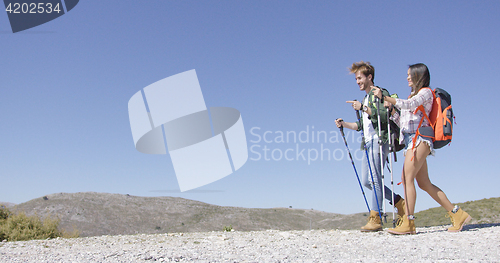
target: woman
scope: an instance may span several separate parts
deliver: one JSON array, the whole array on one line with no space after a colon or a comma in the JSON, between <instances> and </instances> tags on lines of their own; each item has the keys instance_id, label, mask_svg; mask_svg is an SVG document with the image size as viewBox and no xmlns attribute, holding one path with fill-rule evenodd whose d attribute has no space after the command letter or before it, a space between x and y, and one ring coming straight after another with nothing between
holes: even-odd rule
<instances>
[{"instance_id":1,"label":"woman","mask_svg":"<svg viewBox=\"0 0 500 263\"><path fill-rule=\"evenodd\" d=\"M409 66L408 72L408 84L411 88L411 94L407 100L397 99L391 97L385 96L384 101L386 107L394 106L399 109L401 113L393 112L391 119L398 123L401 131L400 140L405 142L405 156L402 179L405 189L407 210L406 215L399 219L397 228L387 229L390 234L416 234L414 212L416 197L416 191L414 181L416 180L420 188L425 191L438 203L447 210L452 223L452 227L448 228L448 231L455 232L462 230L463 225L471 220L471 216L457 206L454 206L448 199L443 191L432 183L429 179L426 158L429 154L434 155L433 143L431 139L419 136L414 140L415 134L423 115L420 111L415 114L416 108L422 104L427 115L431 112L434 96L429 88L430 82L430 74L426 65L420 63ZM382 99L382 93L379 89L375 89L373 94ZM429 122L424 118L422 127L429 126Z\"/></svg>"}]
</instances>

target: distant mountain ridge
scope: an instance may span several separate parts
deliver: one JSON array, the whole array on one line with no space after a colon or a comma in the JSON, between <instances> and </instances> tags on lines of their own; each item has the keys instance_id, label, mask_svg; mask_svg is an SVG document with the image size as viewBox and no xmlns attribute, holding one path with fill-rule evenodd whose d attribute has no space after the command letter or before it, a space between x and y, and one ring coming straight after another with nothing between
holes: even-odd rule
<instances>
[{"instance_id":1,"label":"distant mountain ridge","mask_svg":"<svg viewBox=\"0 0 500 263\"><path fill-rule=\"evenodd\" d=\"M6 206L4 207L9 208L15 206L16 204L8 202L0 202L0 206Z\"/></svg>"},{"instance_id":2,"label":"distant mountain ridge","mask_svg":"<svg viewBox=\"0 0 500 263\"><path fill-rule=\"evenodd\" d=\"M113 235L147 233L197 232L222 231L225 226L240 231L267 230L267 229L280 230L335 229L358 229L366 223L367 213L360 213L347 215L304 209L274 208L265 209L218 206L177 197L143 197L118 194L85 192L81 193L57 193L34 199L24 203L12 206L8 208L15 212L24 211L29 215L37 214L42 217L49 215L61 218L60 227L70 232L75 228L81 231L81 236ZM472 223L500 223L500 198L492 198L458 204L473 217ZM417 226L450 225L450 219L444 217L447 212L440 207L422 211L415 214ZM392 227L392 214L388 213L386 227Z\"/></svg>"},{"instance_id":3,"label":"distant mountain ridge","mask_svg":"<svg viewBox=\"0 0 500 263\"><path fill-rule=\"evenodd\" d=\"M81 231L81 236L113 235L124 234L221 231L226 226L240 231L263 230L269 229L282 230L335 229L351 229L353 222L357 225L364 225L366 218L363 214L344 215L313 210L281 208L260 209L256 208L224 207L177 197L144 197L116 194L88 192L81 193L57 193L34 199L10 208L14 211L24 211L29 215L37 214L42 217L49 215L60 217L60 227L69 231L75 228Z\"/></svg>"}]
</instances>

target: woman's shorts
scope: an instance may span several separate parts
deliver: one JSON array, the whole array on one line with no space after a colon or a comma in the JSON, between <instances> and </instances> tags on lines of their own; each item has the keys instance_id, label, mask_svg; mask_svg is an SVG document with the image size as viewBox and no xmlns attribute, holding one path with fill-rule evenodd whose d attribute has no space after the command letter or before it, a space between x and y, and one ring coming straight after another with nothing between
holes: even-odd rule
<instances>
[{"instance_id":1,"label":"woman's shorts","mask_svg":"<svg viewBox=\"0 0 500 263\"><path fill-rule=\"evenodd\" d=\"M415 137L415 133L403 133L404 137L405 148L403 149L404 151L404 155L406 155L406 151L413 148L413 138ZM423 140L423 142L428 144L430 148L430 155L434 156L435 155L435 151L433 147L433 144L432 139L424 137L423 137L419 135L416 141L416 143L415 147L417 147Z\"/></svg>"}]
</instances>

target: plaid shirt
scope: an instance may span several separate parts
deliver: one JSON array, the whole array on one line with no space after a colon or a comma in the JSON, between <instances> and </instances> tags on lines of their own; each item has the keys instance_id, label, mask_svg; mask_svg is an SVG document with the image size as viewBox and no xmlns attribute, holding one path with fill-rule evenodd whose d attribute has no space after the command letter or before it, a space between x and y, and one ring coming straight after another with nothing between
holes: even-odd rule
<instances>
[{"instance_id":1,"label":"plaid shirt","mask_svg":"<svg viewBox=\"0 0 500 263\"><path fill-rule=\"evenodd\" d=\"M427 116L431 112L432 108L433 100L433 95L430 89L426 88L421 88L418 94L407 100L400 99L396 99L396 103L395 107L401 110L400 116L397 112L390 118L400 127L400 141L402 142L404 139L403 133L414 133L416 132L421 119L423 118L423 114L420 110L416 115L414 112L418 107L418 106L423 105ZM430 126L427 119L423 119L422 127Z\"/></svg>"}]
</instances>

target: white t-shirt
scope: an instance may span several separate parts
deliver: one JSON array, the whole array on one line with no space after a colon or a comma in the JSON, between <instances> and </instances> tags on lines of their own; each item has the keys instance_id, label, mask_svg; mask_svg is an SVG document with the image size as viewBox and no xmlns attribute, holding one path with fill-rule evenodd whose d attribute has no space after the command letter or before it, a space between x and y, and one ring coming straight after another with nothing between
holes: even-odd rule
<instances>
[{"instance_id":1,"label":"white t-shirt","mask_svg":"<svg viewBox=\"0 0 500 263\"><path fill-rule=\"evenodd\" d=\"M377 133L373 127L371 120L370 121L369 116L367 112L362 111L363 125L363 133L364 131L365 142L369 142L370 140L377 139L378 137ZM366 95L365 98L363 100L363 105L368 106L368 98Z\"/></svg>"}]
</instances>

